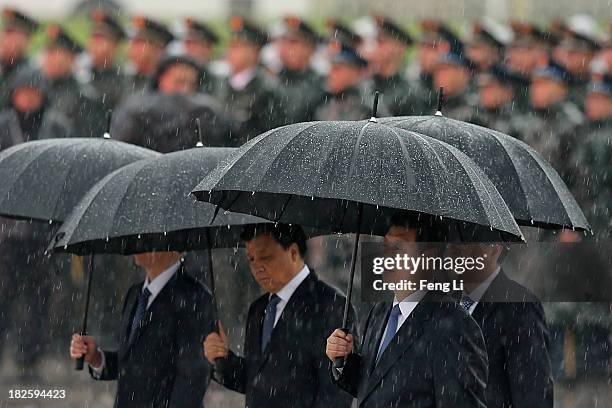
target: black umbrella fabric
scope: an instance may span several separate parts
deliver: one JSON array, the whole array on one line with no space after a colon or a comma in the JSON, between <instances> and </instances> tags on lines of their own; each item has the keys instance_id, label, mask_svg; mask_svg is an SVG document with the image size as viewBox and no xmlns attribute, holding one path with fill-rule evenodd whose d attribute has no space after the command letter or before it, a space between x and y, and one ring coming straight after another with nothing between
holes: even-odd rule
<instances>
[{"instance_id":1,"label":"black umbrella fabric","mask_svg":"<svg viewBox=\"0 0 612 408\"><path fill-rule=\"evenodd\" d=\"M374 119L366 121L307 122L290 125L271 130L243 145L199 184L192 193L200 200L211 202L227 210L255 215L277 222L301 224L333 232L361 232L384 236L391 215L399 210L409 211L417 217L439 217L447 220L464 222L498 231L503 239L514 240L523 237L505 203L491 182L472 160L452 146L423 135L380 124ZM362 207L360 223L358 219L360 203Z\"/></svg>"},{"instance_id":2,"label":"black umbrella fabric","mask_svg":"<svg viewBox=\"0 0 612 408\"><path fill-rule=\"evenodd\" d=\"M377 119L382 123L426 135L454 146L472 159L487 175L501 194L518 224L543 228L557 229L566 228L590 231L590 227L582 211L562 179L547 161L525 143L505 134L487 128L437 115L429 116L413 116L382 118Z\"/></svg>"},{"instance_id":3,"label":"black umbrella fabric","mask_svg":"<svg viewBox=\"0 0 612 408\"><path fill-rule=\"evenodd\" d=\"M268 222L248 215L223 212L217 216L211 225L215 212L215 205L198 202L189 194L192 187L234 149L230 148L208 148L200 147L166 154L152 159L140 161L124 167L108 175L94 186L75 207L73 211L57 232L52 247L55 252L69 252L77 254L108 253L130 254L155 251L185 251L198 249L237 246L242 225ZM205 238L208 233L210 242Z\"/></svg>"},{"instance_id":4,"label":"black umbrella fabric","mask_svg":"<svg viewBox=\"0 0 612 408\"><path fill-rule=\"evenodd\" d=\"M487 230L497 232L491 240L512 240L523 239L520 230L503 200L491 182L472 160L452 146L420 134L380 124L374 117L367 121L340 121L299 123L271 130L246 143L214 170L192 192L199 200L211 202L226 210L256 215L277 222L300 224L334 232L355 232L343 322L345 329L348 319L360 233L383 235L387 230L391 216L401 209L414 216L415 224L426 227L434 219L440 218L447 225L457 225L458 240L469 241L462 233L466 223L474 237L482 238ZM334 362L336 369L345 366L342 358Z\"/></svg>"},{"instance_id":5,"label":"black umbrella fabric","mask_svg":"<svg viewBox=\"0 0 612 408\"><path fill-rule=\"evenodd\" d=\"M62 222L75 205L95 183L111 172L133 162L158 155L152 150L104 138L64 138L28 142L17 145L0 152L0 215L12 218Z\"/></svg>"},{"instance_id":6,"label":"black umbrella fabric","mask_svg":"<svg viewBox=\"0 0 612 408\"><path fill-rule=\"evenodd\" d=\"M241 214L223 213L211 224L216 208L212 204L196 202L189 194L195 184L233 150L229 148L198 148L170 153L128 165L108 175L93 186L77 205L60 228L51 244L51 249L57 252L68 252L78 254L91 254L90 259L84 314L81 333L87 333L87 322L93 272L93 258L95 253L109 253L130 254L155 251L183 251L207 248L210 274L210 288L214 296L215 292L211 248L236 246L243 226L267 221L254 217ZM76 366L77 370L83 369L83 361L79 359Z\"/></svg>"}]
</instances>

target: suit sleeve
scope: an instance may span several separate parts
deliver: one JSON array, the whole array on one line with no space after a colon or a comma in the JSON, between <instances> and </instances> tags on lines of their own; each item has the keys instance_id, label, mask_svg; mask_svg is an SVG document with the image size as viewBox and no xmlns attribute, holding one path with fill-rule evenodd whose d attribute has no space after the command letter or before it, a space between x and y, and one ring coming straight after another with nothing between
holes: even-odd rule
<instances>
[{"instance_id":1,"label":"suit sleeve","mask_svg":"<svg viewBox=\"0 0 612 408\"><path fill-rule=\"evenodd\" d=\"M447 316L436 324L436 328L439 333L439 342L436 349L433 371L434 377L435 407L440 408L486 408L485 392L488 379L488 361L486 348L482 333L476 322L466 313L462 311Z\"/></svg>"},{"instance_id":2,"label":"suit sleeve","mask_svg":"<svg viewBox=\"0 0 612 408\"><path fill-rule=\"evenodd\" d=\"M96 380L104 381L108 381L117 380L119 372L118 365L118 355L117 351L107 351L103 351L104 355L104 364L101 372L97 372L90 367L89 368L89 372L92 378Z\"/></svg>"},{"instance_id":3,"label":"suit sleeve","mask_svg":"<svg viewBox=\"0 0 612 408\"><path fill-rule=\"evenodd\" d=\"M513 318L514 324L509 325L508 342L505 348L507 378L509 382L513 405L518 407L529 406L536 406L544 408L553 408L553 383L549 353L549 334L544 312L540 303L515 303Z\"/></svg>"},{"instance_id":4,"label":"suit sleeve","mask_svg":"<svg viewBox=\"0 0 612 408\"><path fill-rule=\"evenodd\" d=\"M341 324L344 305L337 304L327 315L332 317L327 319L321 337L322 342L316 342L317 347L313 352L316 357L316 361L318 373L318 389L315 407L350 407L352 400L351 395L349 395L336 385L332 376L329 375L331 367L331 363L325 353L326 341L329 335ZM359 334L355 310L352 306L349 317L349 330L355 339L359 339Z\"/></svg>"},{"instance_id":5,"label":"suit sleeve","mask_svg":"<svg viewBox=\"0 0 612 408\"><path fill-rule=\"evenodd\" d=\"M354 351L346 359L344 368L341 373L334 369L330 363L331 379L336 385L354 397L357 397L359 384L361 376L361 363L362 359L358 349L360 349L359 344L354 344ZM364 325L363 334L361 344L364 344L373 310L373 307L369 312L369 313ZM358 336L354 336L355 340Z\"/></svg>"},{"instance_id":6,"label":"suit sleeve","mask_svg":"<svg viewBox=\"0 0 612 408\"><path fill-rule=\"evenodd\" d=\"M210 365L204 357L202 351L202 345L206 336L213 331L215 319L212 298L204 289L194 295L191 302L186 302L186 306L181 312L181 317L177 333L177 349L175 358L176 374L169 406L174 408L185 407L201 407L202 399L210 381Z\"/></svg>"}]
</instances>

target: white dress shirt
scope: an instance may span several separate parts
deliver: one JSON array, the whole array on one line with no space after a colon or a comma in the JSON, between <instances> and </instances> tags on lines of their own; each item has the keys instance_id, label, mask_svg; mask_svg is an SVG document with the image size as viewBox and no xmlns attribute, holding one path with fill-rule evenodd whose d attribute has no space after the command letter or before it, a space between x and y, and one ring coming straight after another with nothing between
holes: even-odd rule
<instances>
[{"instance_id":1,"label":"white dress shirt","mask_svg":"<svg viewBox=\"0 0 612 408\"><path fill-rule=\"evenodd\" d=\"M247 69L232 75L229 79L229 83L231 87L235 90L240 91L244 89L251 81L255 76L258 68L253 68Z\"/></svg>"},{"instance_id":2,"label":"white dress shirt","mask_svg":"<svg viewBox=\"0 0 612 408\"><path fill-rule=\"evenodd\" d=\"M147 277L143 284L141 292L146 288L148 288L151 294L148 300L147 309L149 308L156 297L179 269L181 265L181 261L178 261L152 280L151 282ZM102 349L98 349L101 353L101 364L97 367L90 366L94 372L94 376L99 376L102 372L105 365L105 355Z\"/></svg>"},{"instance_id":3,"label":"white dress shirt","mask_svg":"<svg viewBox=\"0 0 612 408\"><path fill-rule=\"evenodd\" d=\"M410 315L428 291L415 291L401 301L394 300L393 307L399 304L400 312L401 312L398 317L398 321L395 333L397 333L402 325ZM388 327L388 325L385 330L381 339L385 339ZM379 354L382 346L383 340L379 345Z\"/></svg>"},{"instance_id":4,"label":"white dress shirt","mask_svg":"<svg viewBox=\"0 0 612 408\"><path fill-rule=\"evenodd\" d=\"M280 290L276 294L280 299L280 300L276 307L276 312L274 325L275 327L277 322L278 322L283 311L290 299L293 294L297 289L302 282L307 278L310 272L308 266L305 265L300 272L296 275Z\"/></svg>"},{"instance_id":5,"label":"white dress shirt","mask_svg":"<svg viewBox=\"0 0 612 408\"><path fill-rule=\"evenodd\" d=\"M468 296L474 303L470 307L468 311L470 315L473 313L477 305L480 300L495 278L499 275L501 267L499 267L490 275L477 287L473 291L468 294L464 292L464 296Z\"/></svg>"}]
</instances>

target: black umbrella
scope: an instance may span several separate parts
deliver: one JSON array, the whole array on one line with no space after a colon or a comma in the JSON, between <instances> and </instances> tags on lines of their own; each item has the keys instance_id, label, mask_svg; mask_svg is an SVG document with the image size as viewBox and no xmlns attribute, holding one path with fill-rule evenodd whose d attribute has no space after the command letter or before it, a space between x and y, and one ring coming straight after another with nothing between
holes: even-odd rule
<instances>
[{"instance_id":1,"label":"black umbrella","mask_svg":"<svg viewBox=\"0 0 612 408\"><path fill-rule=\"evenodd\" d=\"M151 157L159 154L151 150L105 138L64 138L27 142L9 148L0 152L0 215L15 218L59 222L63 221L70 211L90 188L99 180L116 169L139 160Z\"/></svg>"},{"instance_id":2,"label":"black umbrella","mask_svg":"<svg viewBox=\"0 0 612 408\"><path fill-rule=\"evenodd\" d=\"M77 205L59 229L51 246L55 252L68 252L78 254L91 254L82 330L83 335L87 330L87 322L93 267L91 261L94 253L109 253L130 254L155 251L182 251L207 248L210 276L210 290L215 294L211 248L237 246L242 226L268 221L242 214L222 213L211 223L216 209L213 205L195 201L189 194L195 184L233 150L229 148L207 148L201 147L164 155L128 165L110 174L96 184ZM83 360L77 360L77 369L83 369Z\"/></svg>"},{"instance_id":3,"label":"black umbrella","mask_svg":"<svg viewBox=\"0 0 612 408\"><path fill-rule=\"evenodd\" d=\"M343 326L346 327L360 232L382 235L386 232L389 217L399 210L407 211L423 222L427 219L438 218L446 219L451 224L465 222L481 230L494 229L499 232L498 239L517 239L523 236L502 198L487 177L472 160L452 146L423 135L380 124L373 118L368 121L343 121L299 123L274 129L246 143L206 177L192 192L199 200L211 202L227 210L252 214L277 222L301 224L335 232L355 232L356 236L352 259Z\"/></svg>"},{"instance_id":4,"label":"black umbrella","mask_svg":"<svg viewBox=\"0 0 612 408\"><path fill-rule=\"evenodd\" d=\"M546 228L568 228L590 231L590 227L581 209L565 184L554 168L533 149L523 142L502 133L483 127L445 117L439 114L430 116L380 118L379 122L406 130L417 132L447 143L459 149L473 160L487 175L501 194L518 223L522 225Z\"/></svg>"}]
</instances>

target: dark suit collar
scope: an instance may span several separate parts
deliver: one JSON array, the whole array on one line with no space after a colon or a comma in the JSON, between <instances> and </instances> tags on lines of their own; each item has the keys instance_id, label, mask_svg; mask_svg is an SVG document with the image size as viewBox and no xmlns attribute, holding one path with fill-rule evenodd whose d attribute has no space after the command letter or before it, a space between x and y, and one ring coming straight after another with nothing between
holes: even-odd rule
<instances>
[{"instance_id":1,"label":"dark suit collar","mask_svg":"<svg viewBox=\"0 0 612 408\"><path fill-rule=\"evenodd\" d=\"M477 304L471 316L478 322L479 326L482 321L486 319L497 307L503 293L507 291L509 279L502 269L489 286Z\"/></svg>"},{"instance_id":2,"label":"dark suit collar","mask_svg":"<svg viewBox=\"0 0 612 408\"><path fill-rule=\"evenodd\" d=\"M138 341L142 336L153 319L158 313L161 308L165 307L171 296L173 289L177 282L185 272L183 263L181 261L181 265L177 271L164 286L147 309L142 319L142 323L130 341L129 335L136 306L144 284L144 280L135 285L135 290L132 290L131 299L128 304L129 309L126 309L127 318L124 322L122 344L122 355L125 355Z\"/></svg>"},{"instance_id":3,"label":"dark suit collar","mask_svg":"<svg viewBox=\"0 0 612 408\"><path fill-rule=\"evenodd\" d=\"M304 306L312 302L316 302L314 294L316 285L318 278L311 268L310 273L301 283L290 298L273 330L270 341L260 358L257 371L260 371L267 360L272 351L282 346L278 337L285 332L287 327L299 320L303 314ZM261 338L265 309L269 296L267 292L260 300L256 313L257 324L256 331L257 337L255 340L256 346L254 350L258 353L261 348Z\"/></svg>"},{"instance_id":4,"label":"dark suit collar","mask_svg":"<svg viewBox=\"0 0 612 408\"><path fill-rule=\"evenodd\" d=\"M391 309L392 303L386 301L382 310L386 311L385 317L376 322L373 328L375 335L373 339L371 336L365 349L368 353L366 363L368 379L366 393L363 398L369 395L390 369L424 332L424 323L430 319L433 312L439 302L436 294L432 292L428 292L413 311L406 319L385 351L378 362L375 361L380 345Z\"/></svg>"}]
</instances>

